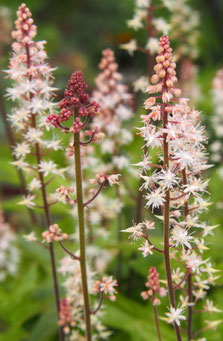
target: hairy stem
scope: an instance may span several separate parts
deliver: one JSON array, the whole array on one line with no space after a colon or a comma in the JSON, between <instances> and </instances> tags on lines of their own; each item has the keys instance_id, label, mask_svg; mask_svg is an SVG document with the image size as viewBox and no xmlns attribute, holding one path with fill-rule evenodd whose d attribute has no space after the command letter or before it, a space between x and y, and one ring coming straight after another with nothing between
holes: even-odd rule
<instances>
[{"instance_id":1,"label":"hairy stem","mask_svg":"<svg viewBox=\"0 0 223 341\"><path fill-rule=\"evenodd\" d=\"M85 232L84 209L83 199L82 182L81 160L80 151L80 134L75 132L74 137L74 157L75 165L76 187L77 204L78 210L78 222L79 230L80 252L80 262L81 272L82 286L84 302L85 317L86 331L87 340L92 341L91 332L90 306L89 300L87 280L86 258L85 245ZM75 110L74 115L74 120L79 116Z\"/></svg>"}]
</instances>

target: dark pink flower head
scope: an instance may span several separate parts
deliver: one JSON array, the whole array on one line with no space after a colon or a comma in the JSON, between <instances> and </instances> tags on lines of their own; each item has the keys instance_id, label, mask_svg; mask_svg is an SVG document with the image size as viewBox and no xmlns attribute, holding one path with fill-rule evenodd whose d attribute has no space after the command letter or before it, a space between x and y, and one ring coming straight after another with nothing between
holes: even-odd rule
<instances>
[{"instance_id":1,"label":"dark pink flower head","mask_svg":"<svg viewBox=\"0 0 223 341\"><path fill-rule=\"evenodd\" d=\"M154 293L157 292L159 292L160 289L159 274L156 269L155 267L150 267L148 278L148 283L147 281L146 286L150 288Z\"/></svg>"},{"instance_id":2,"label":"dark pink flower head","mask_svg":"<svg viewBox=\"0 0 223 341\"><path fill-rule=\"evenodd\" d=\"M32 15L30 11L26 6L24 2L19 8L17 12L17 19L15 23L16 29L16 30L12 32L12 37L18 41L18 42L29 43L36 35L36 27L33 23L33 19L31 17Z\"/></svg>"},{"instance_id":3,"label":"dark pink flower head","mask_svg":"<svg viewBox=\"0 0 223 341\"><path fill-rule=\"evenodd\" d=\"M155 267L150 267L148 278L148 280L145 285L148 289L147 291L143 291L141 294L141 295L144 300L148 300L148 299L152 301L154 305L156 305L160 304L160 300L156 297L156 294L159 293L161 297L165 296L166 294L166 290L162 287L160 287L159 277L159 273L157 271Z\"/></svg>"},{"instance_id":4,"label":"dark pink flower head","mask_svg":"<svg viewBox=\"0 0 223 341\"><path fill-rule=\"evenodd\" d=\"M63 329L66 335L67 334L68 334L70 330L69 326L75 326L75 322L73 321L73 317L71 312L71 308L66 298L62 298L60 302L59 319L58 323L59 325L64 327Z\"/></svg>"},{"instance_id":5,"label":"dark pink flower head","mask_svg":"<svg viewBox=\"0 0 223 341\"><path fill-rule=\"evenodd\" d=\"M73 127L69 132L73 133L80 132L80 129L86 126L81 122L80 118L85 116L87 120L92 117L98 113L100 107L98 103L92 100L89 100L89 95L85 91L88 87L84 80L82 72L78 71L72 74L72 76L68 83L64 93L64 98L59 102L58 106L60 110L60 115L53 114L48 116L47 121L56 127L62 122L68 121L70 117L73 117L74 110L77 110L79 117L74 120Z\"/></svg>"}]
</instances>

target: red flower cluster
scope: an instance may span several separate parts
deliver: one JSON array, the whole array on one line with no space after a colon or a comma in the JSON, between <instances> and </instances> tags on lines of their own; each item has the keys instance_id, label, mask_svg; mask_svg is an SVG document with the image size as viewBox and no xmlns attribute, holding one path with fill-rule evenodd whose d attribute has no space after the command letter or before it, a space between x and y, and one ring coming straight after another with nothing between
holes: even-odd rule
<instances>
[{"instance_id":1,"label":"red flower cluster","mask_svg":"<svg viewBox=\"0 0 223 341\"><path fill-rule=\"evenodd\" d=\"M58 106L60 110L60 115L56 114L52 114L47 117L47 122L51 123L55 128L59 126L66 131L66 130L72 133L80 132L80 129L84 128L87 125L89 118L93 117L99 111L100 105L96 102L92 100L89 100L89 95L84 90L89 86L84 82L84 78L82 72L78 71L72 74L72 76L67 85L67 87L64 93L64 98L59 102ZM68 121L71 116L74 117L74 108L77 108L79 117L75 119L72 128L64 127L60 124L61 122ZM86 122L81 122L80 117L86 117Z\"/></svg>"},{"instance_id":2,"label":"red flower cluster","mask_svg":"<svg viewBox=\"0 0 223 341\"><path fill-rule=\"evenodd\" d=\"M148 289L149 288L147 291L143 291L141 294L142 298L145 300L149 299L152 301L153 305L157 305L160 304L160 300L156 297L155 298L156 293L159 293L161 297L165 296L166 295L166 291L164 288L160 287L159 277L159 273L157 271L155 267L150 267L148 278L148 280L145 285Z\"/></svg>"},{"instance_id":3,"label":"red flower cluster","mask_svg":"<svg viewBox=\"0 0 223 341\"><path fill-rule=\"evenodd\" d=\"M59 319L58 323L59 325L64 327L63 329L66 335L67 334L68 334L70 330L69 326L75 326L75 322L73 320L71 309L69 304L66 298L62 298L64 299L61 299L60 304Z\"/></svg>"}]
</instances>

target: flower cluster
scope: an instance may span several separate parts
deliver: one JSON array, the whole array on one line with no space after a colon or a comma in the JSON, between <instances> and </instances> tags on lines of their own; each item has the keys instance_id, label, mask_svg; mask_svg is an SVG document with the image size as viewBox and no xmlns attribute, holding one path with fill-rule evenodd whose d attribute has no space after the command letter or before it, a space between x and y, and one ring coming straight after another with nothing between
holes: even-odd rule
<instances>
[{"instance_id":1,"label":"flower cluster","mask_svg":"<svg viewBox=\"0 0 223 341\"><path fill-rule=\"evenodd\" d=\"M93 289L95 293L99 292L99 291L103 293L108 296L111 301L115 301L116 298L115 295L116 294L118 293L115 288L117 285L118 287L117 280L113 280L112 276L108 278L107 277L103 277L102 281L97 280L94 285L94 287Z\"/></svg>"},{"instance_id":2,"label":"flower cluster","mask_svg":"<svg viewBox=\"0 0 223 341\"><path fill-rule=\"evenodd\" d=\"M181 91L174 86L177 81L175 69L176 65L173 61L171 48L167 35L160 38L159 53L156 59L157 63L154 67L155 72L151 80L153 84L147 87L147 91L151 96L143 103L150 113L141 116L144 126L139 128L140 134L144 140L145 146L155 149L158 161L154 163L148 155L143 155L143 161L139 162L140 170L140 176L144 182L140 188L145 190L146 207L150 208L158 214L159 210L165 212L169 207L169 221L171 228L168 245L164 247L170 248L171 257L181 267L173 271L173 275L179 280L174 289L183 288L188 278L192 278L194 287L186 307L205 297L206 291L216 278L214 269L209 261L202 259L203 252L207 249L205 245L205 237L212 233L215 226L199 221L199 215L206 210L210 204L203 196L207 191L208 180L202 179L202 172L209 168L207 164L207 155L205 147L206 140L204 128L199 120L200 113L188 106L188 99L181 98ZM136 239L144 238L146 242L139 250L143 251L144 256L156 251L166 254L166 250L158 249L150 240L150 232L144 223L139 223L135 226L125 231L134 234ZM169 315L174 316L171 321L178 324L184 310L171 306Z\"/></svg>"},{"instance_id":3,"label":"flower cluster","mask_svg":"<svg viewBox=\"0 0 223 341\"><path fill-rule=\"evenodd\" d=\"M166 291L165 288L161 287L160 288L159 275L155 267L150 267L148 278L148 280L145 285L148 289L147 291L143 291L141 294L141 295L144 300L148 300L148 299L152 301L153 305L158 305L160 304L160 300L156 297L156 294L159 293L161 297L164 297L166 295Z\"/></svg>"},{"instance_id":4,"label":"flower cluster","mask_svg":"<svg viewBox=\"0 0 223 341\"><path fill-rule=\"evenodd\" d=\"M158 52L159 46L159 41L157 37L158 34L169 34L171 39L173 40L177 46L175 53L175 58L178 59L186 58L195 59L198 55L197 42L199 38L198 28L199 24L199 13L192 9L186 0L175 1L173 0L162 0L160 4L156 4L156 1L152 0L136 0L135 3L134 15L132 19L127 22L128 26L135 31L142 29L146 30L148 33L147 41L144 47L138 46L137 40L135 38L126 43L120 45L121 48L128 51L131 56L136 50L150 55L151 56ZM134 82L134 91L143 91L148 81L145 76L142 76ZM163 16L163 11L165 11L168 18L166 21ZM152 64L152 58L148 63ZM178 46L178 42L180 42L181 46ZM162 12L160 12L160 8L162 8ZM151 70L151 65L149 67Z\"/></svg>"},{"instance_id":5,"label":"flower cluster","mask_svg":"<svg viewBox=\"0 0 223 341\"><path fill-rule=\"evenodd\" d=\"M102 153L111 155L111 165L112 167L120 170L129 167L129 162L125 155L120 153L121 148L132 140L132 134L127 129L123 127L123 123L128 121L133 116L132 107L132 97L128 92L127 86L122 83L122 76L118 71L118 65L115 59L114 53L111 49L107 49L102 52L103 56L99 65L101 71L96 79L96 89L93 93L93 97L100 103L101 107L100 113L93 121L93 126L97 126L106 135L106 139L102 142L101 147Z\"/></svg>"},{"instance_id":6,"label":"flower cluster","mask_svg":"<svg viewBox=\"0 0 223 341\"><path fill-rule=\"evenodd\" d=\"M17 272L20 258L18 249L15 245L16 237L15 235L8 224L4 221L3 213L0 209L0 282L5 280L6 279L8 275L14 276Z\"/></svg>"},{"instance_id":7,"label":"flower cluster","mask_svg":"<svg viewBox=\"0 0 223 341\"><path fill-rule=\"evenodd\" d=\"M18 104L13 108L9 118L11 124L17 134L17 139L22 141L17 143L14 148L14 154L16 161L12 162L17 168L25 171L30 182L28 184L28 195L19 203L31 208L35 207L36 192L42 188L43 184L43 176L47 176L51 174L62 176L65 170L58 169L55 163L50 160L44 160L41 158L51 150L56 150L61 149L60 140L58 139L47 140L44 131L46 124L47 113L51 112L55 106L52 102L56 88L52 87L54 78L52 74L53 68L46 62L47 56L44 46L46 42L42 41L35 42L33 39L36 34L36 27L33 23L29 9L23 3L17 12L16 29L12 34L13 38L17 40L12 45L13 54L10 60L9 69L5 71L13 82L12 88L7 88L7 97ZM36 156L34 163L32 155Z\"/></svg>"},{"instance_id":8,"label":"flower cluster","mask_svg":"<svg viewBox=\"0 0 223 341\"><path fill-rule=\"evenodd\" d=\"M63 326L63 330L65 334L69 334L70 330L70 327L68 326L74 327L76 323L73 321L73 317L71 312L71 308L66 298L62 298L60 302L59 319L58 324L61 326Z\"/></svg>"},{"instance_id":9,"label":"flower cluster","mask_svg":"<svg viewBox=\"0 0 223 341\"><path fill-rule=\"evenodd\" d=\"M85 91L87 85L84 81L82 72L78 71L73 74L71 78L68 82L67 87L64 93L64 97L58 105L60 110L60 114L52 114L47 117L47 122L51 124L56 128L60 126L63 132L75 133L79 132L85 128L88 124L89 120L97 114L100 107L98 103L92 100L89 100L89 95ZM89 136L91 141L96 138L96 137L99 132L97 126L92 130L85 130L84 133L85 136ZM70 127L62 125L62 122L68 121L72 116L73 120L73 125ZM77 110L77 117L74 117L74 110ZM81 121L81 118L85 118L84 122ZM99 138L100 140L100 133Z\"/></svg>"},{"instance_id":10,"label":"flower cluster","mask_svg":"<svg viewBox=\"0 0 223 341\"><path fill-rule=\"evenodd\" d=\"M43 239L48 243L50 243L54 241L58 241L57 242L68 238L68 235L65 233L61 233L61 230L57 224L53 224L55 225L51 225L48 230L43 232L42 235Z\"/></svg>"},{"instance_id":11,"label":"flower cluster","mask_svg":"<svg viewBox=\"0 0 223 341\"><path fill-rule=\"evenodd\" d=\"M72 315L71 323L69 323L69 332L67 327L66 329L69 334L71 340L80 340L82 335L85 330L84 322L83 307L84 303L83 298L82 283L81 279L80 266L79 262L73 260L69 257L64 257L60 262L60 266L58 270L65 278L63 285L65 289L66 293L66 306L70 306L67 310L67 313L69 309L69 318ZM93 337L99 338L106 339L110 334L102 324L101 321L101 311L98 311L97 314L92 315L92 321ZM95 293L94 289L95 275L95 271L94 273L88 263L87 271L88 277L89 293L93 299Z\"/></svg>"}]
</instances>

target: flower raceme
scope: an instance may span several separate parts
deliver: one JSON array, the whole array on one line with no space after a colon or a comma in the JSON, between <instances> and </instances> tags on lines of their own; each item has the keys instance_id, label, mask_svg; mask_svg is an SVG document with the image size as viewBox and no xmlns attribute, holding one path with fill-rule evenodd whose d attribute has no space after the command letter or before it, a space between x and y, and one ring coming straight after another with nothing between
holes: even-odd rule
<instances>
[{"instance_id":1,"label":"flower raceme","mask_svg":"<svg viewBox=\"0 0 223 341\"><path fill-rule=\"evenodd\" d=\"M172 51L167 35L160 38L159 51L154 69L155 73L151 80L152 84L147 87L148 98L144 104L149 113L141 116L144 126L139 128L140 134L144 141L144 146L155 149L158 160L154 165L149 155L143 155L143 160L137 164L140 168L140 177L144 180L140 190L145 189L146 208L150 208L157 213L161 210L164 214L164 227L168 227L168 238L164 250L156 248L150 240L150 231L144 223L140 223L124 231L132 234L135 241L144 237L145 241L143 247L138 249L146 256L156 251L163 253L168 258L169 251L174 263L180 264L180 270L184 275L179 277L179 281L175 286L171 285L170 290L184 289L187 281L195 278L199 283L207 282L206 290L215 278L212 271L212 265L208 266L206 261L201 258L206 247L204 243L208 231L212 231L215 227L199 221L199 216L211 204L202 196L207 193L208 181L202 178L202 172L210 167L207 163L207 153L204 145L206 142L205 131L199 119L200 113L188 106L188 99L180 97L182 92L175 86L177 79L175 70L176 66L172 56ZM172 300L167 322L179 325L180 321L185 319L183 315L186 308L178 305ZM192 292L184 293L188 308L206 295L205 288L198 285ZM172 227L169 231L169 223Z\"/></svg>"},{"instance_id":2,"label":"flower raceme","mask_svg":"<svg viewBox=\"0 0 223 341\"><path fill-rule=\"evenodd\" d=\"M59 103L60 114L50 114L47 119L47 122L56 128L60 128L62 133L72 134L73 144L70 144L67 155L69 157L74 156L76 197L74 201L70 196L74 191L74 186L66 187L62 184L56 191L61 201L67 202L72 205L77 204L77 219L79 235L79 256L75 255L65 247L61 240L68 238L63 232L62 234L57 224L51 226L49 231L43 233L43 238L48 242L53 240L59 242L59 244L70 257L75 264L73 266L77 272L80 294L75 292L75 297L78 296L73 307L76 325L69 332L72 337L85 333L86 337L88 341L92 341L92 334L91 329L95 327L93 321L100 326L100 314L97 318L91 319L91 315L95 315L101 307L103 301L106 297L105 294L109 294L111 300L115 299L113 287L116 285L116 280L108 279L104 278L100 287L100 296L98 306L93 310L90 309L90 304L89 295L96 292L88 283L91 279L91 263L85 259L88 254L88 249L86 248L85 227L85 221L88 216L85 212L84 207L92 208L91 203L97 198L103 187L107 184L111 186L119 183L120 174L115 174L109 175L102 171L97 172L93 178L87 181L85 171L89 165L86 156L86 150L92 151L91 144L103 139L104 134L100 132L97 126L92 126L90 121L98 115L99 105L96 101L90 99L86 91L87 87L82 72L78 71L73 74L68 82L64 93L64 97ZM67 300L70 302L69 294L72 289L65 283L67 294ZM93 185L98 184L98 190L90 189L87 184ZM66 282L73 281L73 276L69 276ZM87 196L85 191L86 187L88 187ZM88 199L89 193L93 196ZM79 310L77 315L76 307ZM70 174L72 169L69 169ZM78 260L80 263L76 264Z\"/></svg>"},{"instance_id":3,"label":"flower raceme","mask_svg":"<svg viewBox=\"0 0 223 341\"><path fill-rule=\"evenodd\" d=\"M112 169L117 169L119 170L126 169L130 166L128 158L123 154L122 149L127 144L132 141L132 135L130 131L124 128L124 124L133 117L132 106L132 95L127 90L127 86L122 83L123 77L118 71L118 65L115 59L114 53L111 49L107 49L102 52L103 56L99 65L101 71L96 79L96 88L93 93L93 97L100 103L101 107L100 114L94 117L92 125L94 127L99 127L100 131L106 135L106 139L101 142L101 150L103 154L111 154L111 160L109 165L105 165Z\"/></svg>"},{"instance_id":4,"label":"flower raceme","mask_svg":"<svg viewBox=\"0 0 223 341\"><path fill-rule=\"evenodd\" d=\"M156 294L159 293L161 297L164 297L166 295L166 291L165 288L161 287L160 288L159 275L155 267L150 267L148 278L148 280L145 285L148 289L147 291L143 291L141 294L142 298L145 300L149 299L153 304L154 305L158 305L160 304L160 300L156 297Z\"/></svg>"},{"instance_id":5,"label":"flower raceme","mask_svg":"<svg viewBox=\"0 0 223 341\"><path fill-rule=\"evenodd\" d=\"M35 37L37 29L33 22L29 9L23 3L17 12L18 18L16 21L16 29L12 34L13 38L17 40L12 45L13 53L10 61L9 70L5 71L13 82L13 86L7 89L7 98L18 103L9 116L9 119L18 136L18 139L22 138L22 142L18 142L14 149L14 154L17 160L13 164L17 167L27 172L27 175L32 177L28 186L29 193L21 203L32 209L35 205L36 192L41 188L41 182L39 178L40 173L47 177L49 174L58 175L63 175L63 170L57 168L56 164L50 160L43 160L42 155L48 153L51 149L56 150L61 148L59 140L46 140L44 133L44 129L46 125L47 114L53 110L54 106L52 102L56 88L53 87L53 78L52 71L54 70L46 61L47 55L44 49L45 41L40 41L36 42L32 39ZM37 167L31 160L30 155L36 153L35 149L38 144L38 152L40 156Z\"/></svg>"},{"instance_id":6,"label":"flower raceme","mask_svg":"<svg viewBox=\"0 0 223 341\"><path fill-rule=\"evenodd\" d=\"M16 160L13 164L20 169L26 172L28 183L27 194L19 204L24 205L31 209L37 207L43 209L45 217L47 229L53 229L51 226L50 206L56 203L47 196L46 186L57 176L63 176L65 169L59 169L55 163L44 157L52 150L56 150L61 149L60 140L52 138L51 140L46 139L45 128L50 128L46 121L47 115L55 109L55 104L52 102L56 88L53 85L54 78L52 72L55 70L46 62L47 58L47 54L45 50L45 41L34 41L37 29L33 22L30 11L23 3L17 11L16 30L12 32L12 37L16 40L12 45L12 56L10 60L9 68L6 72L8 76L12 81L12 86L7 89L6 97L16 103L9 116L11 124L16 133L16 138L18 142L14 148L14 153ZM54 248L52 242L55 230L55 225L52 235L49 231L45 231L45 236L49 245L48 249L50 254L54 285L54 289L58 316L60 302L56 271L54 252ZM25 239L28 241L38 241L32 233ZM60 334L62 340L63 332L60 327Z\"/></svg>"}]
</instances>

